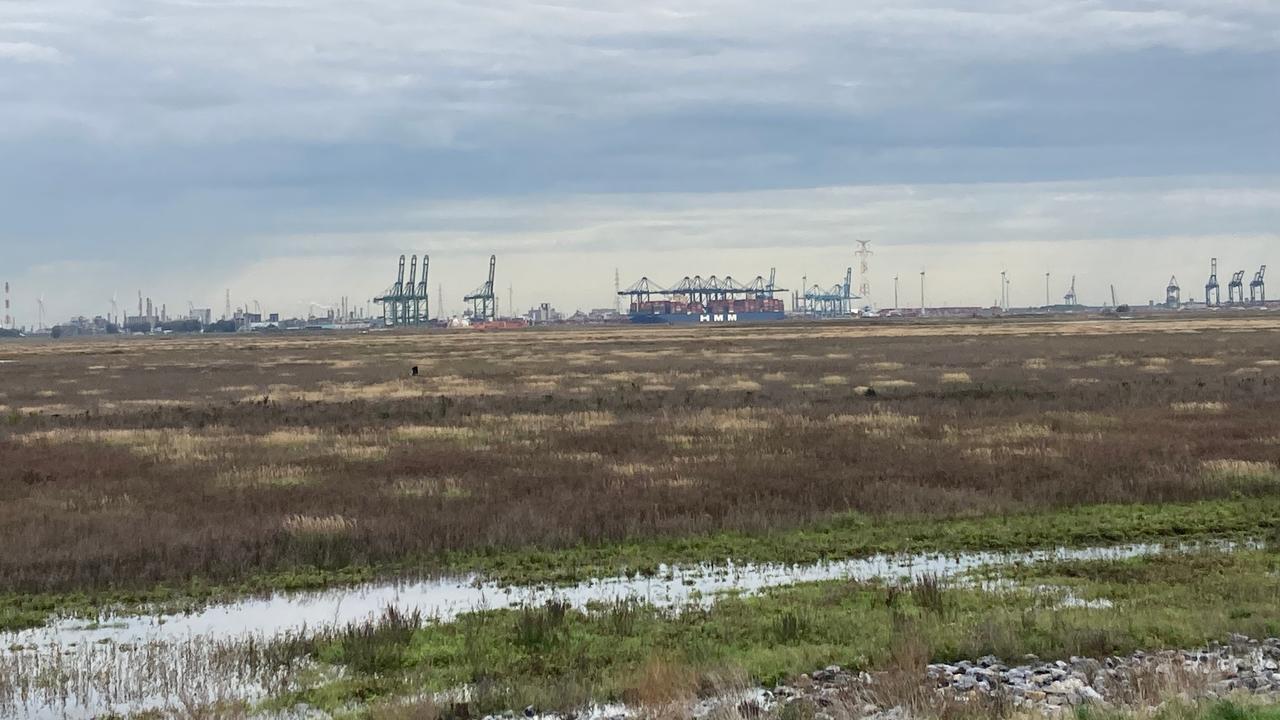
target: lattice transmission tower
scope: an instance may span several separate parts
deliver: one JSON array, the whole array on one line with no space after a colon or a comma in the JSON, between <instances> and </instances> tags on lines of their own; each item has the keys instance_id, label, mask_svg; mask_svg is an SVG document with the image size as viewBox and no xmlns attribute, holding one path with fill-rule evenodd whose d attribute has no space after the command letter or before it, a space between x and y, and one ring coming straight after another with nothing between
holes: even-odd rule
<instances>
[{"instance_id":1,"label":"lattice transmission tower","mask_svg":"<svg viewBox=\"0 0 1280 720\"><path fill-rule=\"evenodd\" d=\"M870 241L864 240L856 240L860 248L854 253L859 259L859 284L858 295L864 299L869 297L871 291L869 277L869 257L875 253L869 249Z\"/></svg>"}]
</instances>

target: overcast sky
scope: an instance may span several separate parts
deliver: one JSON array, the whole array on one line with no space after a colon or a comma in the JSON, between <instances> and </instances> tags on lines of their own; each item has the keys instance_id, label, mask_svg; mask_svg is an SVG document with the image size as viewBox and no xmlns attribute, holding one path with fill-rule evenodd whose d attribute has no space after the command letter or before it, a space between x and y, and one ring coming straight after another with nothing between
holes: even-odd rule
<instances>
[{"instance_id":1,"label":"overcast sky","mask_svg":"<svg viewBox=\"0 0 1280 720\"><path fill-rule=\"evenodd\" d=\"M1200 295L1211 254L1229 271L1280 262L1280 4L1272 0L645 0L432 0L0 0L0 279L12 281L19 323L35 323L35 298L44 295L52 318L107 312L112 293L134 308L138 289L177 312L192 302L221 311L225 287L234 301L294 314L346 294L361 303L391 283L399 253L431 253L433 286L444 284L446 310L461 311L461 296L482 281L489 253L498 253L498 283L522 309L543 300L565 309L611 306L615 267L626 285L644 274L665 285L692 273L753 277L776 265L782 285L834 284L852 262L853 239L871 239L873 301L892 306L892 276L904 277L902 304L918 301L918 272L927 267L930 303L989 304L999 295L999 270L1010 270L1014 303L1043 303L1046 271L1056 298L1075 274L1084 301L1100 302L1112 282L1125 303L1160 297L1170 274L1178 274L1188 296Z\"/></svg>"}]
</instances>

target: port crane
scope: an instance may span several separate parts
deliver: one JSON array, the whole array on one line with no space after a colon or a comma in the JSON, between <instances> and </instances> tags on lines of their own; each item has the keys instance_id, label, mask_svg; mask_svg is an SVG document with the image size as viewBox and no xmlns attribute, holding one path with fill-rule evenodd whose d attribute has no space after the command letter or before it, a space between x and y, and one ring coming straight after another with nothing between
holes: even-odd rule
<instances>
[{"instance_id":1,"label":"port crane","mask_svg":"<svg viewBox=\"0 0 1280 720\"><path fill-rule=\"evenodd\" d=\"M1255 274L1250 284L1250 303L1266 302L1264 277L1266 270L1266 266L1264 263Z\"/></svg>"},{"instance_id":2,"label":"port crane","mask_svg":"<svg viewBox=\"0 0 1280 720\"><path fill-rule=\"evenodd\" d=\"M414 296L414 316L417 321L426 321L430 319L429 296L428 278L429 268L429 255L425 253L422 256L422 276L417 286Z\"/></svg>"},{"instance_id":3,"label":"port crane","mask_svg":"<svg viewBox=\"0 0 1280 720\"><path fill-rule=\"evenodd\" d=\"M416 287L417 271L417 257L416 255L411 258L408 279L404 287L409 291L400 306L402 324L408 324L411 320L411 316L415 316L416 300L413 296L413 291Z\"/></svg>"},{"instance_id":4,"label":"port crane","mask_svg":"<svg viewBox=\"0 0 1280 720\"><path fill-rule=\"evenodd\" d=\"M420 324L426 321L429 317L426 311L428 300L428 277L429 259L425 252L422 257L422 273L421 280L417 279L417 256L413 256L412 261L407 264L405 255L400 256L396 280L382 295L373 299L375 303L382 304L384 308L384 322L392 325L413 324ZM406 264L410 271L406 282Z\"/></svg>"},{"instance_id":5,"label":"port crane","mask_svg":"<svg viewBox=\"0 0 1280 720\"><path fill-rule=\"evenodd\" d=\"M1216 306L1220 304L1220 287L1217 274L1217 257L1211 259L1211 273L1205 287L1205 302L1206 306Z\"/></svg>"},{"instance_id":6,"label":"port crane","mask_svg":"<svg viewBox=\"0 0 1280 720\"><path fill-rule=\"evenodd\" d=\"M1245 270L1239 270L1233 274L1228 286L1228 304L1244 304L1243 278L1245 274Z\"/></svg>"},{"instance_id":7,"label":"port crane","mask_svg":"<svg viewBox=\"0 0 1280 720\"><path fill-rule=\"evenodd\" d=\"M496 304L494 292L494 287L496 263L496 255L491 255L489 266L488 280L471 293L463 297L464 301L472 304L471 316L472 320L496 320Z\"/></svg>"}]
</instances>

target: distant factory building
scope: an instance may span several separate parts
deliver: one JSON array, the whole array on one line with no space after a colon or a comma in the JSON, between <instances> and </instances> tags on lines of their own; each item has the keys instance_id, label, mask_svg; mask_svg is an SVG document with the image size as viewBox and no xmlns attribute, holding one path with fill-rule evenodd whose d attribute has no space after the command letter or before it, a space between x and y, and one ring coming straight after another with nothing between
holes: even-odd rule
<instances>
[{"instance_id":1,"label":"distant factory building","mask_svg":"<svg viewBox=\"0 0 1280 720\"><path fill-rule=\"evenodd\" d=\"M526 318L530 323L535 325L556 323L564 321L564 315L557 311L548 303L541 303L540 305L532 309L526 314Z\"/></svg>"}]
</instances>

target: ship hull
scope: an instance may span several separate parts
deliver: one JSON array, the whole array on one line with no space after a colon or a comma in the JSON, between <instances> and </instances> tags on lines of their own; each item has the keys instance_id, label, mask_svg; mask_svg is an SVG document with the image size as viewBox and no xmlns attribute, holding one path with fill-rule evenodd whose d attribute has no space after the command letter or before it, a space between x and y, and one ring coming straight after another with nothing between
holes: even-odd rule
<instances>
[{"instance_id":1,"label":"ship hull","mask_svg":"<svg viewBox=\"0 0 1280 720\"><path fill-rule=\"evenodd\" d=\"M693 313L670 313L636 314L630 315L630 321L635 324L670 324L674 325L723 324L733 324L777 321L785 319L785 312L758 312Z\"/></svg>"}]
</instances>

